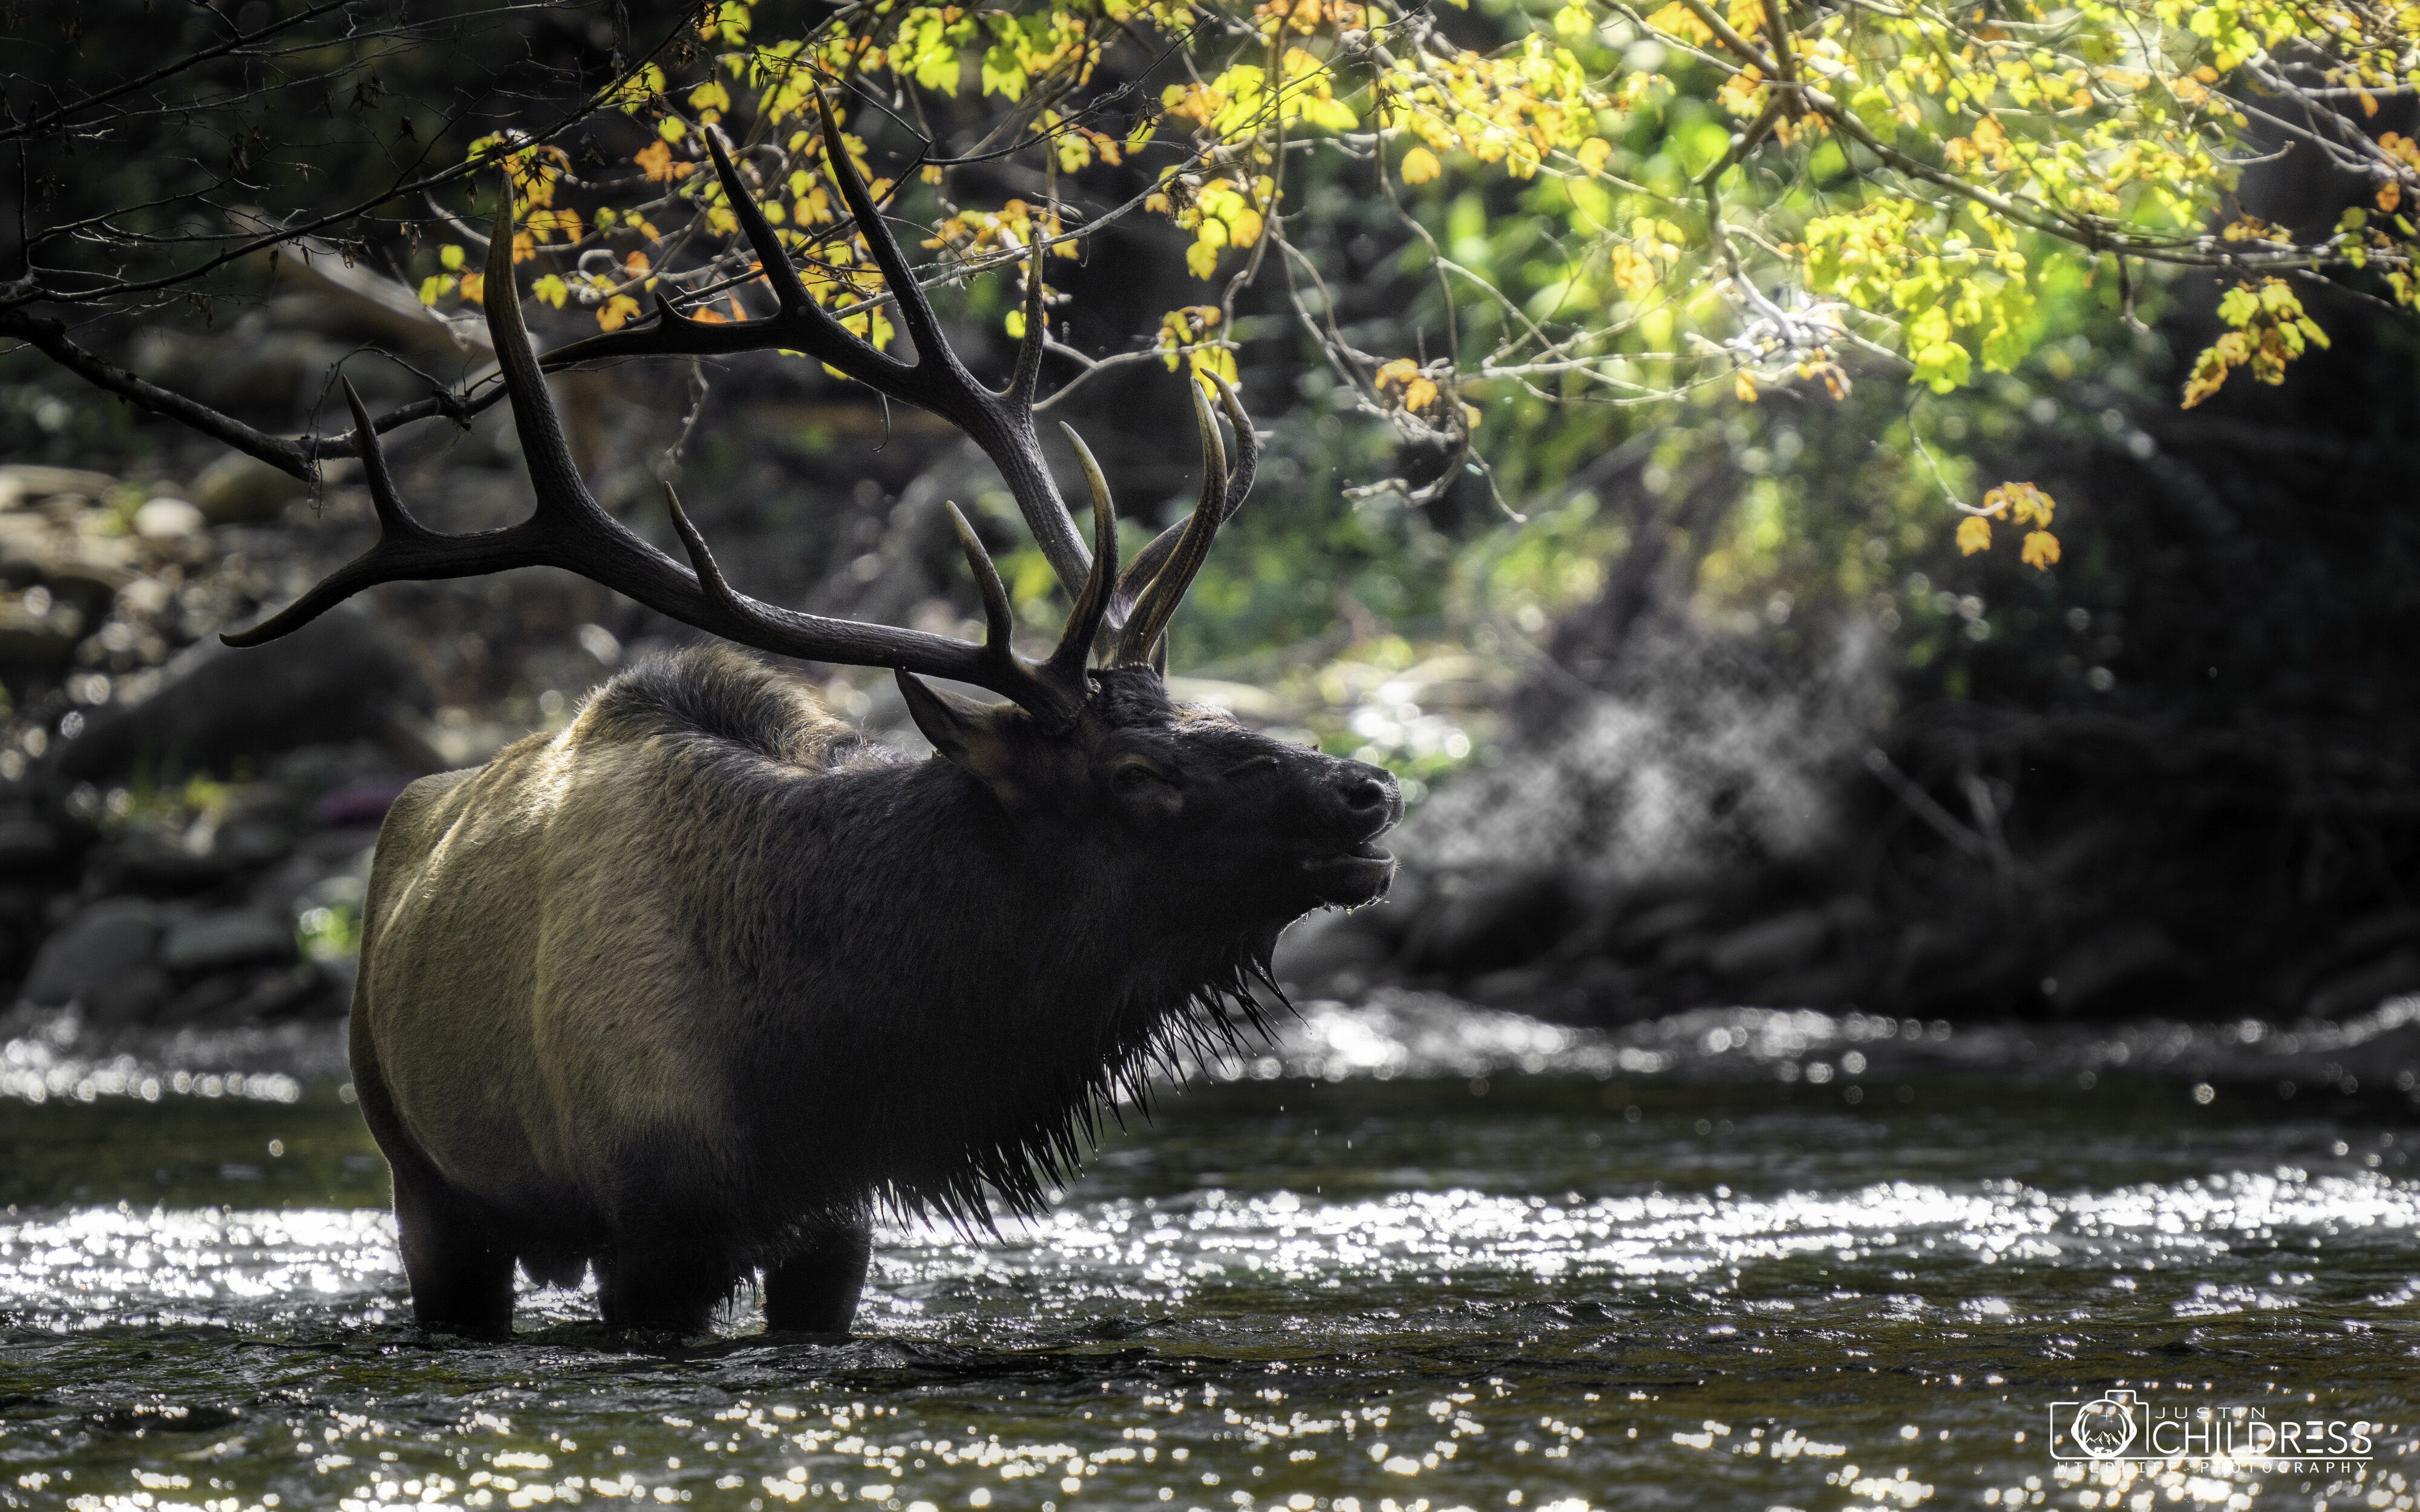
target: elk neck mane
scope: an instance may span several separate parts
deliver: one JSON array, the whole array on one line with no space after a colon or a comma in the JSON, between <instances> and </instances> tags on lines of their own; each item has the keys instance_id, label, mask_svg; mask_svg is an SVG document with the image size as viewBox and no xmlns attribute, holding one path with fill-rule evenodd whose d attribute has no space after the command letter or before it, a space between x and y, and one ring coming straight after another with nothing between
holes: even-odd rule
<instances>
[{"instance_id":1,"label":"elk neck mane","mask_svg":"<svg viewBox=\"0 0 2420 1512\"><path fill-rule=\"evenodd\" d=\"M988 1228L994 1205L1019 1215L1038 1214L1122 1107L1149 1110L1152 1083L1267 1030L1255 982L1281 1000L1268 965L1281 919L1260 926L1215 925L1155 904L1109 864L1103 840L1008 814L979 780L944 760L916 761L859 735L796 683L729 649L704 647L644 662L601 688L574 726L583 740L642 746L669 824L656 831L696 854L666 859L661 874L681 879L673 912L696 923L698 964L739 1017L754 1054L730 1068L741 1095L777 1111L792 1101L791 1055L815 1057L865 1092L851 1119L769 1122L797 1132L799 1164L871 1173L878 1203L895 1211Z\"/></svg>"}]
</instances>

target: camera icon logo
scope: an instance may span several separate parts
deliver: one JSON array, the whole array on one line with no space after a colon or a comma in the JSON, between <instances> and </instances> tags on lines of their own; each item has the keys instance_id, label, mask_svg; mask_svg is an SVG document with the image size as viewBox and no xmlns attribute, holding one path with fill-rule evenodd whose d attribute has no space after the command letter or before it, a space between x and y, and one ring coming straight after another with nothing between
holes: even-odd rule
<instances>
[{"instance_id":1,"label":"camera icon logo","mask_svg":"<svg viewBox=\"0 0 2420 1512\"><path fill-rule=\"evenodd\" d=\"M2133 1392L2119 1391L2076 1404L2067 1426L2067 1439L2087 1458L2094 1460L2115 1460L2125 1455L2138 1437L2137 1404Z\"/></svg>"}]
</instances>

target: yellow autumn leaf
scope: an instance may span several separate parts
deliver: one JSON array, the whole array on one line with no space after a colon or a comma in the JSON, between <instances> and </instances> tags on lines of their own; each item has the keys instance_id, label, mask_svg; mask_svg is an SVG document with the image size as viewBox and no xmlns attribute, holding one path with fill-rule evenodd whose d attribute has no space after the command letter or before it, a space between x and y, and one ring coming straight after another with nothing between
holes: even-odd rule
<instances>
[{"instance_id":1,"label":"yellow autumn leaf","mask_svg":"<svg viewBox=\"0 0 2420 1512\"><path fill-rule=\"evenodd\" d=\"M1614 243L1609 252L1609 266L1616 287L1628 296L1636 299L1654 288L1657 277L1653 265L1627 243Z\"/></svg>"},{"instance_id":2,"label":"yellow autumn leaf","mask_svg":"<svg viewBox=\"0 0 2420 1512\"><path fill-rule=\"evenodd\" d=\"M2005 484L1985 495L1984 506L1997 514L2004 507L2015 523L2048 527L2052 522L2055 503L2050 495L2029 481Z\"/></svg>"},{"instance_id":3,"label":"yellow autumn leaf","mask_svg":"<svg viewBox=\"0 0 2420 1512\"><path fill-rule=\"evenodd\" d=\"M568 285L560 276L548 274L535 279L531 288L532 297L557 309L564 308L569 293Z\"/></svg>"},{"instance_id":4,"label":"yellow autumn leaf","mask_svg":"<svg viewBox=\"0 0 2420 1512\"><path fill-rule=\"evenodd\" d=\"M1683 39L1694 45L1704 45L1714 42L1714 33L1686 6L1677 3L1668 5L1648 17L1646 23L1651 29Z\"/></svg>"},{"instance_id":5,"label":"yellow autumn leaf","mask_svg":"<svg viewBox=\"0 0 2420 1512\"><path fill-rule=\"evenodd\" d=\"M1442 165L1434 153L1424 147L1414 147L1404 157L1401 165L1401 175L1405 183L1417 185L1433 181L1441 175Z\"/></svg>"},{"instance_id":6,"label":"yellow autumn leaf","mask_svg":"<svg viewBox=\"0 0 2420 1512\"><path fill-rule=\"evenodd\" d=\"M2022 544L2022 559L2027 564L2039 569L2046 569L2060 560L2061 550L2059 542L2050 532L2038 530L2027 534Z\"/></svg>"},{"instance_id":7,"label":"yellow autumn leaf","mask_svg":"<svg viewBox=\"0 0 2420 1512\"><path fill-rule=\"evenodd\" d=\"M1956 543L1962 553L1969 556L1987 550L1992 543L1992 533L1989 522L1981 517L1970 516L1962 520L1956 532Z\"/></svg>"},{"instance_id":8,"label":"yellow autumn leaf","mask_svg":"<svg viewBox=\"0 0 2420 1512\"><path fill-rule=\"evenodd\" d=\"M1738 370L1734 376L1734 393L1742 402L1754 403L1759 400L1759 390L1751 375L1745 370Z\"/></svg>"},{"instance_id":9,"label":"yellow autumn leaf","mask_svg":"<svg viewBox=\"0 0 2420 1512\"><path fill-rule=\"evenodd\" d=\"M583 235L582 221L579 211L571 209L544 209L533 211L527 218L525 224L530 232L539 243L544 243L556 234L562 234L567 240L578 241Z\"/></svg>"},{"instance_id":10,"label":"yellow autumn leaf","mask_svg":"<svg viewBox=\"0 0 2420 1512\"><path fill-rule=\"evenodd\" d=\"M1240 378L1233 352L1222 347L1196 347L1188 353L1191 369L1198 374L1216 373L1232 384L1240 383Z\"/></svg>"},{"instance_id":11,"label":"yellow autumn leaf","mask_svg":"<svg viewBox=\"0 0 2420 1512\"><path fill-rule=\"evenodd\" d=\"M628 320L641 313L641 307L636 300L626 294L616 294L597 313L597 323L604 332L616 331Z\"/></svg>"}]
</instances>

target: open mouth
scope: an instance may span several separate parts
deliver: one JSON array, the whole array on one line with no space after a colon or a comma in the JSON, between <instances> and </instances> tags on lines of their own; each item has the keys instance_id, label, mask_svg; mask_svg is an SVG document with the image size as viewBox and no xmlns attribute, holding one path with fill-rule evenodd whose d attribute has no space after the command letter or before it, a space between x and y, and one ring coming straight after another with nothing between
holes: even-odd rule
<instances>
[{"instance_id":1,"label":"open mouth","mask_svg":"<svg viewBox=\"0 0 2420 1512\"><path fill-rule=\"evenodd\" d=\"M1300 864L1325 902L1350 907L1372 902L1385 895L1391 882L1397 863L1392 854L1373 841L1366 841L1344 853L1306 858Z\"/></svg>"}]
</instances>

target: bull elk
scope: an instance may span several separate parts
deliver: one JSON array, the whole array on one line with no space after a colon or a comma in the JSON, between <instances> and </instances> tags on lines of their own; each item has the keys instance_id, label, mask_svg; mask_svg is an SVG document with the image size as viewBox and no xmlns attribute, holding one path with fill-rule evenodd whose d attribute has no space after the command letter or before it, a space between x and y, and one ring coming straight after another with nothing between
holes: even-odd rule
<instances>
[{"instance_id":1,"label":"bull elk","mask_svg":"<svg viewBox=\"0 0 2420 1512\"><path fill-rule=\"evenodd\" d=\"M593 1263L609 1324L691 1331L759 1271L768 1328L845 1333L863 1289L872 1217L884 1209L974 1223L1040 1209L1109 1102L1252 1015L1279 931L1316 907L1367 903L1387 890L1393 859L1373 842L1402 812L1387 773L1281 742L1170 699L1161 676L1168 623L1252 478L1258 442L1233 390L1218 385L1235 461L1198 385L1193 393L1204 476L1197 508L1118 570L1113 501L1090 452L1067 430L1092 497L1089 553L1044 462L1032 418L1044 326L1038 250L1027 274L1027 324L1008 388L992 392L961 365L822 107L827 160L915 349L910 363L862 343L812 300L721 144L708 131L714 168L780 305L771 317L698 323L660 296L651 323L576 344L548 359L796 349L954 424L992 457L1074 603L1054 650L1034 661L1011 647L1011 604L984 546L951 506L987 621L982 643L771 607L734 589L668 487L687 569L607 514L576 471L514 293L509 179L488 259L484 303L537 502L522 524L463 535L431 532L406 511L361 400L347 390L380 536L365 553L233 643L266 642L372 584L549 565L573 570L711 636L784 656L891 670L936 758L919 762L863 740L789 679L729 649L695 650L637 667L600 688L560 733L529 736L479 768L421 779L395 805L377 844L349 1038L353 1088L388 1163L412 1302L423 1325L482 1335L509 1332L516 1262L540 1282L573 1285ZM928 686L930 675L1006 698L990 706Z\"/></svg>"}]
</instances>

